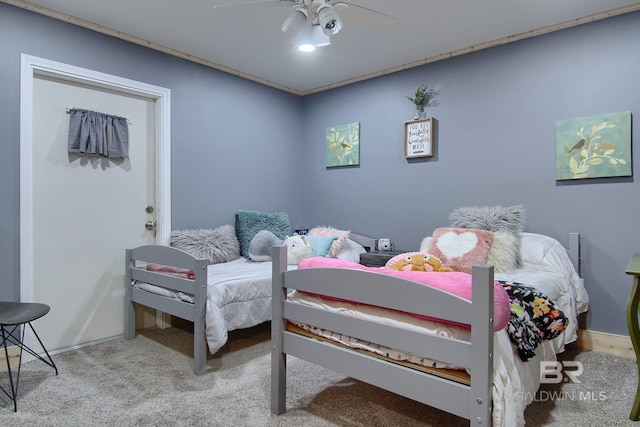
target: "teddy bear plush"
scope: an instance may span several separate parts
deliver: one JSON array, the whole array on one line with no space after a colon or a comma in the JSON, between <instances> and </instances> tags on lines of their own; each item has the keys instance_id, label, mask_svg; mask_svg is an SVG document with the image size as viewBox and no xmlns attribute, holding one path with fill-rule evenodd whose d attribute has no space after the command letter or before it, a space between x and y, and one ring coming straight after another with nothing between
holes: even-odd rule
<instances>
[{"instance_id":1,"label":"teddy bear plush","mask_svg":"<svg viewBox=\"0 0 640 427\"><path fill-rule=\"evenodd\" d=\"M305 236L301 235L294 235L292 236L285 236L284 245L287 246L287 261L289 265L298 265L303 259L308 258L312 256L312 248Z\"/></svg>"}]
</instances>

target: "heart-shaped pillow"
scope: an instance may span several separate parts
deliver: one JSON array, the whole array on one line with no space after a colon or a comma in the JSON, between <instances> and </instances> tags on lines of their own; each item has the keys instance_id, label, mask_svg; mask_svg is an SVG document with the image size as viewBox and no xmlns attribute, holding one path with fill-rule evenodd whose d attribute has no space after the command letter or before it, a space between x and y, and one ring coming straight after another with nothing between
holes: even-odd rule
<instances>
[{"instance_id":1,"label":"heart-shaped pillow","mask_svg":"<svg viewBox=\"0 0 640 427\"><path fill-rule=\"evenodd\" d=\"M451 268L456 271L471 273L471 269L474 264L484 264L486 260L493 241L494 233L490 231L472 229L454 228L445 228L437 228L433 233L432 238L432 243L429 252L442 260L444 265Z\"/></svg>"}]
</instances>

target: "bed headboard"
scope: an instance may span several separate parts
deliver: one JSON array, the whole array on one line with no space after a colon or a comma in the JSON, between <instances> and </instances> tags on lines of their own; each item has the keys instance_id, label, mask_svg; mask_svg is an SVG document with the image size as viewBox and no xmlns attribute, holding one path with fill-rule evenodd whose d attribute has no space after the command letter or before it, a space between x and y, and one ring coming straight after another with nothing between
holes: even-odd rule
<instances>
[{"instance_id":1,"label":"bed headboard","mask_svg":"<svg viewBox=\"0 0 640 427\"><path fill-rule=\"evenodd\" d=\"M349 238L357 243L361 245L365 248L367 252L375 251L376 249L376 239L371 238L361 235L353 233L350 233Z\"/></svg>"}]
</instances>

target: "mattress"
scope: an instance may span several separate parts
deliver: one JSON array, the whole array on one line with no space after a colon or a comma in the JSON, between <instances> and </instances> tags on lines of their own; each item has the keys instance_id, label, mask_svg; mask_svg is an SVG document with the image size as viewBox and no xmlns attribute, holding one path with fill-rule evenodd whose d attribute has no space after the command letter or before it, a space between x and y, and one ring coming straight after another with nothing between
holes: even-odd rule
<instances>
[{"instance_id":1,"label":"mattress","mask_svg":"<svg viewBox=\"0 0 640 427\"><path fill-rule=\"evenodd\" d=\"M493 407L494 426L512 426L524 424L524 409L532 399L539 386L540 361L556 361L556 346L547 341L536 348L536 356L524 364L515 352L507 332L503 329L494 333L494 370L493 391L494 409ZM327 300L320 297L295 291L288 299L292 302L311 307L321 308L332 312L415 331L420 331L461 340L470 341L470 329L458 326L421 319L392 310L358 304ZM357 349L369 351L380 356L390 358L399 362L412 363L420 366L450 369L462 369L456 366L381 346L377 344L300 323L294 321L295 325L324 338Z\"/></svg>"},{"instance_id":2,"label":"mattress","mask_svg":"<svg viewBox=\"0 0 640 427\"><path fill-rule=\"evenodd\" d=\"M209 351L214 355L227 341L229 331L251 327L267 321L271 319L271 294L272 262L254 262L241 257L229 262L209 265L207 269L207 295L205 320L206 326L206 335ZM149 283L133 283L137 288L170 298L193 304L194 296L189 294L175 291L149 284ZM360 253L365 252L364 246L348 238L345 245L336 258L357 262ZM288 270L296 269L298 265L289 265Z\"/></svg>"},{"instance_id":3,"label":"mattress","mask_svg":"<svg viewBox=\"0 0 640 427\"><path fill-rule=\"evenodd\" d=\"M512 281L531 286L540 291L557 304L570 321L562 335L551 341L556 352L564 351L564 346L578 339L578 315L584 313L588 310L589 300L583 281L577 273L565 248L556 240L550 237L533 233L522 233L522 241L521 248L522 266L513 272L495 273L495 280Z\"/></svg>"},{"instance_id":4,"label":"mattress","mask_svg":"<svg viewBox=\"0 0 640 427\"><path fill-rule=\"evenodd\" d=\"M229 331L251 327L267 321L271 319L271 294L272 262L253 262L242 257L229 262L209 265L207 269L207 281L208 285L205 318L207 343L211 354L216 353L227 341ZM136 283L135 286L146 291L155 293L170 298L178 299L185 302L193 303L193 295L174 291L146 283ZM288 269L294 269L298 266L292 265Z\"/></svg>"},{"instance_id":5,"label":"mattress","mask_svg":"<svg viewBox=\"0 0 640 427\"><path fill-rule=\"evenodd\" d=\"M495 279L516 282L532 286L544 293L561 308L570 321L567 329L555 339L541 343L535 350L536 356L525 363L518 356L505 329L494 333L494 352L493 409L494 426L524 425L524 407L533 400L540 383L540 361L556 361L556 354L564 350L565 345L577 339L577 316L588 309L588 297L582 281L575 270L565 248L553 238L524 232L521 250L523 262L520 268L512 272L495 274ZM324 299L315 295L295 291L288 299L293 302L361 319L453 338L470 341L470 329L454 325L424 320L392 310L353 303L347 303ZM356 349L366 350L385 357L422 366L451 369L461 369L446 363L388 348L330 331L322 330L309 325L294 323L299 327L322 337Z\"/></svg>"}]
</instances>

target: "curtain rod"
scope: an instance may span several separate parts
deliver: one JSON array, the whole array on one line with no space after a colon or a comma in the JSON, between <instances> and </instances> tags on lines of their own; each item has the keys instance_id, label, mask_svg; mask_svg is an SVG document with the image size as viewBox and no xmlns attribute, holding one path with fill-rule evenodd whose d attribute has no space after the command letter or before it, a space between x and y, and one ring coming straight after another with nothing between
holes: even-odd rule
<instances>
[{"instance_id":1,"label":"curtain rod","mask_svg":"<svg viewBox=\"0 0 640 427\"><path fill-rule=\"evenodd\" d=\"M66 108L66 114L70 114L72 110L76 109L78 108ZM133 122L129 119L127 119L127 122L130 126L132 123ZM101 113L104 114L106 113Z\"/></svg>"}]
</instances>

